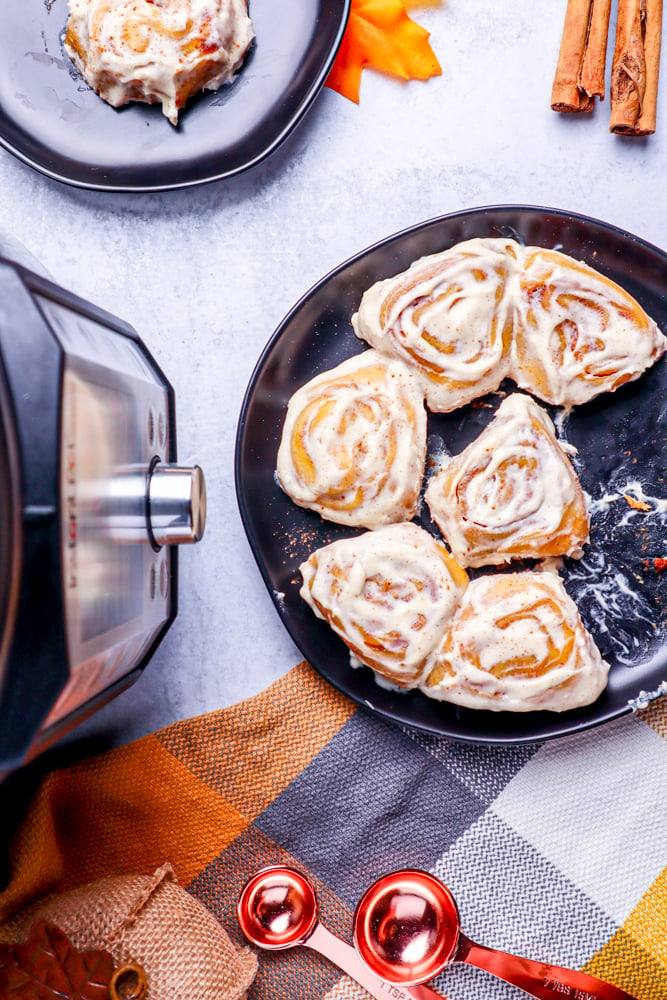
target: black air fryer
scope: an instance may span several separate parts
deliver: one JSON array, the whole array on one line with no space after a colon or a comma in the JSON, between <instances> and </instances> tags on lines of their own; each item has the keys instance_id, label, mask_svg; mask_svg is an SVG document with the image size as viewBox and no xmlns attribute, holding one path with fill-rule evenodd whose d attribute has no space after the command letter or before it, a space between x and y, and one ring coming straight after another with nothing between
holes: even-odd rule
<instances>
[{"instance_id":1,"label":"black air fryer","mask_svg":"<svg viewBox=\"0 0 667 1000\"><path fill-rule=\"evenodd\" d=\"M204 533L206 509L205 486L201 469L176 466L174 391L132 328L13 261L0 257L0 777L29 759L130 684L145 665L175 618L177 607L177 543L198 541Z\"/></svg>"}]
</instances>

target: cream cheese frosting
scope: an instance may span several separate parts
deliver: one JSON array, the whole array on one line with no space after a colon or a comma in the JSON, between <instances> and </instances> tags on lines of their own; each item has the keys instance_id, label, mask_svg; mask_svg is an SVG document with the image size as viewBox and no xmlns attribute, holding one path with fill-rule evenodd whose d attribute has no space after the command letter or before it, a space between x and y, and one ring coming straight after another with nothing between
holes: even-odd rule
<instances>
[{"instance_id":1,"label":"cream cheese frosting","mask_svg":"<svg viewBox=\"0 0 667 1000\"><path fill-rule=\"evenodd\" d=\"M404 272L376 283L365 292L352 322L356 335L388 355L400 357L423 379L429 409L449 412L498 387L505 376L548 403L569 406L582 403L638 377L664 353L667 339L635 299L614 282L587 265L557 251L522 246L512 239L480 239L464 241L441 253L420 258Z\"/></svg>"},{"instance_id":2,"label":"cream cheese frosting","mask_svg":"<svg viewBox=\"0 0 667 1000\"><path fill-rule=\"evenodd\" d=\"M506 239L471 239L440 253L422 258L396 277L378 282L364 293L358 312L351 319L357 336L383 352L398 357L413 367L423 378L428 406L435 411L450 411L485 393L496 389L509 370L509 341L512 325L512 303L518 281L516 257L520 249L514 241Z\"/></svg>"},{"instance_id":3,"label":"cream cheese frosting","mask_svg":"<svg viewBox=\"0 0 667 1000\"><path fill-rule=\"evenodd\" d=\"M618 285L586 264L557 251L527 246L524 253L518 295L515 306L514 335L512 345L511 373L516 383L550 404L570 406L583 403L603 392L614 390L626 382L636 379L664 353L667 341L656 324L633 297Z\"/></svg>"},{"instance_id":4,"label":"cream cheese frosting","mask_svg":"<svg viewBox=\"0 0 667 1000\"><path fill-rule=\"evenodd\" d=\"M556 573L497 574L481 577L470 583L454 616L445 631L442 642L430 661L427 676L421 688L427 696L469 708L523 712L537 710L564 711L590 704L599 697L606 685L609 668L583 624L576 607Z\"/></svg>"},{"instance_id":5,"label":"cream cheese frosting","mask_svg":"<svg viewBox=\"0 0 667 1000\"><path fill-rule=\"evenodd\" d=\"M248 15L246 0L69 0L70 11L65 40L65 49L79 71L100 96L115 108L133 101L161 103L163 112L173 125L177 124L179 111L193 94L202 89L214 90L231 80L242 62L253 37L252 23Z\"/></svg>"},{"instance_id":6,"label":"cream cheese frosting","mask_svg":"<svg viewBox=\"0 0 667 1000\"><path fill-rule=\"evenodd\" d=\"M338 540L316 551L300 568L303 580L300 594L319 618L325 619L349 647L353 666L361 662L398 687L412 688L420 682L428 659L438 644L467 584L467 576L442 546L428 533L412 522L384 527L353 538Z\"/></svg>"},{"instance_id":7,"label":"cream cheese frosting","mask_svg":"<svg viewBox=\"0 0 667 1000\"><path fill-rule=\"evenodd\" d=\"M573 467L556 438L553 424L546 412L527 395L516 393L504 399L490 424L462 453L448 461L430 481L425 497L432 516L450 546L455 557L462 565L475 567L491 564L501 564L518 558L542 558L564 555L579 557L588 536L588 517L584 495Z\"/></svg>"},{"instance_id":8,"label":"cream cheese frosting","mask_svg":"<svg viewBox=\"0 0 667 1000\"><path fill-rule=\"evenodd\" d=\"M295 393L289 403L277 459L277 476L282 489L299 505L316 511L324 518L338 523L372 528L380 525L411 519L416 512L425 464L427 427L422 388L417 378L400 362L370 350L349 359L330 371L314 378Z\"/></svg>"}]
</instances>

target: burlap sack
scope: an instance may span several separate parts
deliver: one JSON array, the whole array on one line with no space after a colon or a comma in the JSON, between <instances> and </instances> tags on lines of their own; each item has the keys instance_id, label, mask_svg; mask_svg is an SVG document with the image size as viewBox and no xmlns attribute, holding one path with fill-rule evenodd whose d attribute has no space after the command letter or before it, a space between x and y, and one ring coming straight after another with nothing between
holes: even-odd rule
<instances>
[{"instance_id":1,"label":"burlap sack","mask_svg":"<svg viewBox=\"0 0 667 1000\"><path fill-rule=\"evenodd\" d=\"M52 896L28 907L0 929L0 942L17 943L26 939L34 921L40 917L51 921L64 931L78 950L101 948L111 953L117 965L137 963L145 969L149 986L146 1000L243 1000L256 972L257 960L251 949L236 949L221 925L205 907L177 884L175 873L167 863L150 876L110 877L65 893Z\"/></svg>"}]
</instances>

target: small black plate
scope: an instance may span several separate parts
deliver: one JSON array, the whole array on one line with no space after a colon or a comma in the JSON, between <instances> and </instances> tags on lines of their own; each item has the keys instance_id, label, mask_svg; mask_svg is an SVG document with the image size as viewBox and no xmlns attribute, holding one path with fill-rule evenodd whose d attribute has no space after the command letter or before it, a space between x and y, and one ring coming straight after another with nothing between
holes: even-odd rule
<instances>
[{"instance_id":1,"label":"small black plate","mask_svg":"<svg viewBox=\"0 0 667 1000\"><path fill-rule=\"evenodd\" d=\"M665 445L667 434L667 365L663 359L638 380L575 409L564 421L564 437L579 450L574 462L583 487L594 501L590 542L582 561L566 560L562 576L601 652L611 665L608 688L593 705L570 712L497 713L465 709L431 700L419 692L399 693L378 686L369 668L350 669L348 649L299 597L299 566L315 549L335 539L359 533L325 521L292 503L276 484L274 469L287 403L294 391L311 377L368 348L355 337L349 321L367 287L408 267L413 260L474 236L512 236L526 244L559 249L596 267L634 295L664 331L667 327L667 255L643 241L606 224L585 217L532 207L491 207L439 218L394 236L356 256L323 279L295 306L270 340L254 372L242 408L236 446L236 489L244 525L258 565L284 624L306 658L331 683L358 702L394 720L423 730L467 742L504 744L532 742L579 731L628 713L642 691L654 692L667 677L667 570L661 575L653 560L666 556L667 480ZM428 414L429 453L457 453L476 437L493 416L502 395L495 392L477 403L448 414ZM651 512L635 510L622 498L605 504L605 494L652 497ZM419 521L437 536L424 504ZM515 388L509 381L500 386L502 394Z\"/></svg>"},{"instance_id":2,"label":"small black plate","mask_svg":"<svg viewBox=\"0 0 667 1000\"><path fill-rule=\"evenodd\" d=\"M157 105L133 104L116 111L95 95L76 71L61 46L68 14L67 0L1 0L0 19L0 144L31 166L53 178L79 187L115 191L154 191L193 185L233 175L253 166L277 148L305 114L324 83L344 34L351 0L291 0L283 4L268 0L249 0L256 38L236 79L218 91L196 95L181 114L179 127L173 128Z\"/></svg>"}]
</instances>

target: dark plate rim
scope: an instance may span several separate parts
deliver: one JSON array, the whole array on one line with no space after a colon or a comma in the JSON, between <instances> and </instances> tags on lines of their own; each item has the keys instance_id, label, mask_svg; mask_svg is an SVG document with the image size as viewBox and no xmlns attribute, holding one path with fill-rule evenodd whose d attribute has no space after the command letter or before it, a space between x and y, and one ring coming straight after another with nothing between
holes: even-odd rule
<instances>
[{"instance_id":1,"label":"dark plate rim","mask_svg":"<svg viewBox=\"0 0 667 1000\"><path fill-rule=\"evenodd\" d=\"M190 180L157 184L121 184L79 180L51 168L24 153L3 135L0 115L0 146L26 165L52 180L80 189L119 193L151 193L199 186L238 175L256 166L278 149L303 119L323 87L340 47L348 22L352 0L333 0L341 6L341 17L338 29L325 63L305 93L296 111L285 127L253 158L229 170L223 170L210 175Z\"/></svg>"},{"instance_id":2,"label":"dark plate rim","mask_svg":"<svg viewBox=\"0 0 667 1000\"><path fill-rule=\"evenodd\" d=\"M8 382L2 359L0 357L0 690L2 690L17 618L23 563L23 527L21 515L22 499L18 438Z\"/></svg>"},{"instance_id":3,"label":"dark plate rim","mask_svg":"<svg viewBox=\"0 0 667 1000\"><path fill-rule=\"evenodd\" d=\"M667 253L655 245L615 225L585 214L536 205L500 203L447 213L403 229L370 245L331 270L305 293L284 317L265 346L254 368L243 398L236 432L234 473L237 504L245 532L260 573L283 626L301 653L306 655L298 640L283 617L279 599L275 592L262 557L261 548L253 534L243 485L242 452L247 423L247 411L267 359L296 314L331 280L347 268L378 249L432 227L464 217L469 218L496 212L524 212L542 216L551 216L595 226L642 247L657 255L667 267ZM455 727L440 728L405 717L399 712L371 705L347 685L330 676L312 662L313 669L337 690L362 708L402 726L431 735L467 745L494 746L523 746L539 744L583 732L631 714L635 709L627 703L594 718L556 726L554 720L565 717L556 713L543 713L551 723L549 731L541 735L498 735L483 737L453 731Z\"/></svg>"}]
</instances>

